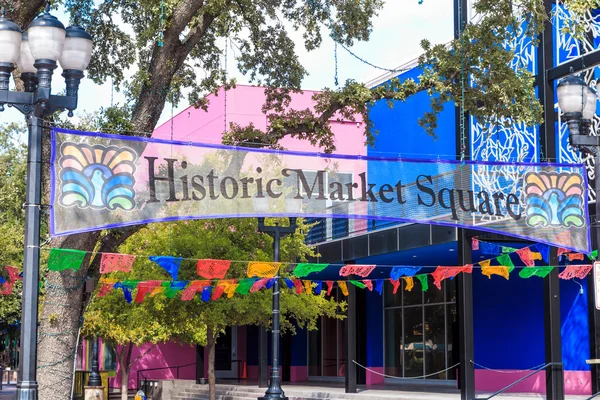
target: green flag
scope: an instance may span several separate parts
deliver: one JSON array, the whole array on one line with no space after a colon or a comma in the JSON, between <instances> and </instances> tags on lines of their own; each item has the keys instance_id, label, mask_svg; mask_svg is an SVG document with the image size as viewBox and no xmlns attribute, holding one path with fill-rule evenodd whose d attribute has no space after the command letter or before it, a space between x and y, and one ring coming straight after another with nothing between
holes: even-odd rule
<instances>
[{"instance_id":1,"label":"green flag","mask_svg":"<svg viewBox=\"0 0 600 400\"><path fill-rule=\"evenodd\" d=\"M349 282L359 288L363 289L367 286L365 284L357 280L349 280Z\"/></svg>"},{"instance_id":2,"label":"green flag","mask_svg":"<svg viewBox=\"0 0 600 400\"><path fill-rule=\"evenodd\" d=\"M554 267L552 266L542 266L540 267L528 267L524 268L519 272L519 276L522 278L526 279L535 276L539 277L544 278L552 271Z\"/></svg>"},{"instance_id":3,"label":"green flag","mask_svg":"<svg viewBox=\"0 0 600 400\"><path fill-rule=\"evenodd\" d=\"M238 285L236 288L235 292L243 295L247 295L255 282L256 282L257 278L244 278L246 279L241 279L238 281Z\"/></svg>"},{"instance_id":4,"label":"green flag","mask_svg":"<svg viewBox=\"0 0 600 400\"><path fill-rule=\"evenodd\" d=\"M81 266L87 252L73 249L51 249L49 258L48 263L48 269L51 271L56 271L73 270L77 271Z\"/></svg>"},{"instance_id":5,"label":"green flag","mask_svg":"<svg viewBox=\"0 0 600 400\"><path fill-rule=\"evenodd\" d=\"M428 290L428 274L419 274L414 276L419 280L421 284L422 290L424 292Z\"/></svg>"},{"instance_id":6,"label":"green flag","mask_svg":"<svg viewBox=\"0 0 600 400\"><path fill-rule=\"evenodd\" d=\"M320 272L324 270L329 264L302 263L301 263L298 263L293 272L296 277L305 277L311 273L316 272Z\"/></svg>"},{"instance_id":7,"label":"green flag","mask_svg":"<svg viewBox=\"0 0 600 400\"><path fill-rule=\"evenodd\" d=\"M514 269L514 265L509 254L504 254L500 256L496 258L496 259L500 265L500 266L504 266L509 267L509 272L512 272Z\"/></svg>"}]
</instances>

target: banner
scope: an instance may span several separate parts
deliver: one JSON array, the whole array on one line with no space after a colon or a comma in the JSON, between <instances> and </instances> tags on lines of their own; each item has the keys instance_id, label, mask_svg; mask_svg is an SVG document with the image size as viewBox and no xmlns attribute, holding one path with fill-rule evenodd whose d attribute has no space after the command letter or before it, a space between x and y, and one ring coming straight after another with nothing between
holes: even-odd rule
<instances>
[{"instance_id":1,"label":"banner","mask_svg":"<svg viewBox=\"0 0 600 400\"><path fill-rule=\"evenodd\" d=\"M366 229L364 219L409 222L471 228L523 238L576 251L590 252L585 169L581 164L540 164L385 158L245 148L158 139L73 131L56 128L52 130L51 211L51 235L56 236L153 222L208 218L281 216L354 219L353 230ZM500 182L501 189L486 189L482 182Z\"/></svg>"}]
</instances>

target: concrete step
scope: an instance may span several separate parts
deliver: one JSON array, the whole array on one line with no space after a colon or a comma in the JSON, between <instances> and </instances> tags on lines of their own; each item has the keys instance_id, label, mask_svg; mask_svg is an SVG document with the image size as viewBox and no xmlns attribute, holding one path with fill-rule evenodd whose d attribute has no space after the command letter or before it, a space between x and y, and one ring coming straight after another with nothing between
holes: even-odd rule
<instances>
[{"instance_id":1,"label":"concrete step","mask_svg":"<svg viewBox=\"0 0 600 400\"><path fill-rule=\"evenodd\" d=\"M364 399L373 400L382 400L399 399L398 393L390 392L384 395L364 394L347 394L343 392L327 392L314 388L307 387L301 389L289 388L283 387L287 398L291 400L320 400L324 399L341 400L360 400ZM264 395L266 389L253 386L240 386L216 385L216 395L218 400L245 400L249 398L255 399ZM208 398L208 385L194 385L182 391L174 399L182 400L187 399L204 399Z\"/></svg>"}]
</instances>

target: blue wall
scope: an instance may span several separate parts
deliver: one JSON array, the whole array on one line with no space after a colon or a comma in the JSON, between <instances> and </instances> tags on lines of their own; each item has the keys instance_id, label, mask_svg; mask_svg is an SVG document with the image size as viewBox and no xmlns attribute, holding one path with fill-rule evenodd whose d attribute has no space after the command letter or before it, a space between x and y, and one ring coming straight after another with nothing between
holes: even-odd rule
<instances>
[{"instance_id":1,"label":"blue wall","mask_svg":"<svg viewBox=\"0 0 600 400\"><path fill-rule=\"evenodd\" d=\"M382 296L374 290L372 292L365 289L366 301L366 341L367 345L366 352L366 367L383 367L383 344L384 340L383 335L383 309Z\"/></svg>"},{"instance_id":2,"label":"blue wall","mask_svg":"<svg viewBox=\"0 0 600 400\"><path fill-rule=\"evenodd\" d=\"M560 284L561 304L561 330L563 359L565 370L590 370L590 366L584 362L590 357L590 343L588 317L587 284L587 279L581 280L576 280L572 281L567 281L561 280ZM573 281L581 282L583 290L583 295L580 294L580 286Z\"/></svg>"},{"instance_id":3,"label":"blue wall","mask_svg":"<svg viewBox=\"0 0 600 400\"><path fill-rule=\"evenodd\" d=\"M378 101L369 111L370 118L374 125L373 131L378 133L376 137L375 146L367 148L367 154L371 156L394 156L399 153L405 158L437 159L438 158L456 159L455 116L455 109L452 103L448 103L438 118L438 128L434 131L438 137L435 139L426 133L424 129L418 125L418 120L426 112L430 111L429 100L430 96L423 92L412 96L404 102L398 101L393 101L393 108L389 108L387 100ZM398 76L401 81L411 78L417 81L421 73L421 69L414 69Z\"/></svg>"},{"instance_id":4,"label":"blue wall","mask_svg":"<svg viewBox=\"0 0 600 400\"><path fill-rule=\"evenodd\" d=\"M375 146L367 148L367 155L394 158L400 156L405 159L431 159L435 160L439 158L456 159L456 144L455 111L453 104L448 103L443 111L438 115L438 126L435 131L437 139L427 134L423 128L418 125L418 120L426 112L430 111L429 96L426 92L415 94L405 101L392 101L393 107L389 107L387 99L379 101L369 108L369 116L373 124L373 131L376 135ZM395 184L399 179L404 184L413 183L419 174L424 174L438 175L439 171L435 164L421 164L418 169L410 166L402 166L396 162L386 163L368 163L368 182L379 184L388 183ZM399 76L399 80L413 79L417 81L422 70L414 69ZM392 225L387 221L373 221L370 225L371 229L386 225ZM398 214L401 208L396 206L393 211ZM378 207L386 207L379 202ZM371 203L369 207L373 207L375 203Z\"/></svg>"},{"instance_id":5,"label":"blue wall","mask_svg":"<svg viewBox=\"0 0 600 400\"><path fill-rule=\"evenodd\" d=\"M307 348L308 344L307 333L307 329L302 329L296 328L296 335L293 335L292 338L291 366L308 366L308 357Z\"/></svg>"},{"instance_id":6,"label":"blue wall","mask_svg":"<svg viewBox=\"0 0 600 400\"><path fill-rule=\"evenodd\" d=\"M515 269L508 281L496 275L489 279L478 271L473 272L475 355L475 362L494 369L526 369L545 363L544 348L544 302L543 279L534 277L527 279L519 278ZM562 351L566 370L589 370L585 363L590 354L589 343L589 331L587 311L587 300L584 281L584 295L579 294L580 286L573 282L560 280L561 299Z\"/></svg>"}]
</instances>

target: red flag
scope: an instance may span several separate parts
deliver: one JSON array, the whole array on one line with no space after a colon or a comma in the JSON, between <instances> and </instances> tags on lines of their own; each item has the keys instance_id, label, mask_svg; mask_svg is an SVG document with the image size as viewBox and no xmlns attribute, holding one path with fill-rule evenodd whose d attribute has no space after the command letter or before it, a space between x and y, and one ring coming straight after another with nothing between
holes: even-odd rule
<instances>
[{"instance_id":1,"label":"red flag","mask_svg":"<svg viewBox=\"0 0 600 400\"><path fill-rule=\"evenodd\" d=\"M330 280L324 282L328 285L327 294L328 296L331 295L332 289L333 289L334 281L328 281Z\"/></svg>"},{"instance_id":2,"label":"red flag","mask_svg":"<svg viewBox=\"0 0 600 400\"><path fill-rule=\"evenodd\" d=\"M351 275L356 275L362 277L366 277L375 269L376 265L358 265L350 264L345 266L341 268L339 274L344 277Z\"/></svg>"},{"instance_id":3,"label":"red flag","mask_svg":"<svg viewBox=\"0 0 600 400\"><path fill-rule=\"evenodd\" d=\"M162 281L154 280L150 280L152 281L147 281L139 282L137 286L137 291L135 299L135 302L140 303L144 301L146 295L151 292L156 288L162 285Z\"/></svg>"},{"instance_id":4,"label":"red flag","mask_svg":"<svg viewBox=\"0 0 600 400\"><path fill-rule=\"evenodd\" d=\"M230 266L230 260L221 260L205 259L203 260L198 260L197 267L197 274L202 277L208 279L223 279L225 276Z\"/></svg>"}]
</instances>

